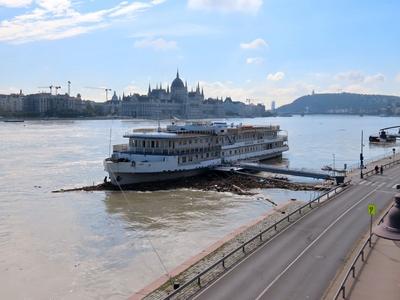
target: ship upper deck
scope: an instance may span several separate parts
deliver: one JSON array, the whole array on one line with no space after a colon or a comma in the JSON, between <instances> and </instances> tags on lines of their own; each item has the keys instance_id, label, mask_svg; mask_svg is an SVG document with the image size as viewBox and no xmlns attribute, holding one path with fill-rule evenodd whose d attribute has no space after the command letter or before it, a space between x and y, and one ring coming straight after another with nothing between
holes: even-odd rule
<instances>
[{"instance_id":1,"label":"ship upper deck","mask_svg":"<svg viewBox=\"0 0 400 300\"><path fill-rule=\"evenodd\" d=\"M212 135L210 134L201 133L183 132L177 133L173 132L161 131L153 130L155 131L140 131L129 133L124 134L125 139L126 138L141 139L182 139L187 138L204 137Z\"/></svg>"}]
</instances>

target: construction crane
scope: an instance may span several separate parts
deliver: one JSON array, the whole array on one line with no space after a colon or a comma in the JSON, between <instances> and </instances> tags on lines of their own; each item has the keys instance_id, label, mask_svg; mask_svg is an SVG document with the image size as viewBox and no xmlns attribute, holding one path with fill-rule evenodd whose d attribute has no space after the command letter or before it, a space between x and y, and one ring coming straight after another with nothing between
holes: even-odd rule
<instances>
[{"instance_id":1,"label":"construction crane","mask_svg":"<svg viewBox=\"0 0 400 300\"><path fill-rule=\"evenodd\" d=\"M68 83L68 96L70 96L70 95L71 81L66 82Z\"/></svg>"},{"instance_id":2,"label":"construction crane","mask_svg":"<svg viewBox=\"0 0 400 300\"><path fill-rule=\"evenodd\" d=\"M112 90L110 88L102 87L86 87L84 88L90 89L94 89L106 91L105 92L106 101L108 101L108 92Z\"/></svg>"},{"instance_id":3,"label":"construction crane","mask_svg":"<svg viewBox=\"0 0 400 300\"><path fill-rule=\"evenodd\" d=\"M57 86L53 87L55 88L55 95L59 94L58 93L58 89L61 89L61 86Z\"/></svg>"},{"instance_id":4,"label":"construction crane","mask_svg":"<svg viewBox=\"0 0 400 300\"><path fill-rule=\"evenodd\" d=\"M51 85L49 86L37 87L40 88L48 88L50 90L50 94L52 94L52 90L54 87L55 86Z\"/></svg>"}]
</instances>

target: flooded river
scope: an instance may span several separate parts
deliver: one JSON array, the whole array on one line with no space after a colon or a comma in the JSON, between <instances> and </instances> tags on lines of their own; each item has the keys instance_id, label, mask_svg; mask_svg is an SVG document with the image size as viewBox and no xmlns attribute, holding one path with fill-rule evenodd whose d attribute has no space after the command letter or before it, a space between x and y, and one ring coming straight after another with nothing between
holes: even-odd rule
<instances>
[{"instance_id":1,"label":"flooded river","mask_svg":"<svg viewBox=\"0 0 400 300\"><path fill-rule=\"evenodd\" d=\"M103 170L102 161L109 153L109 135L112 128L112 144L124 142L122 134L133 128L156 127L156 122L131 120L80 120L76 121L27 121L23 123L0 123L0 275L1 299L124 299L158 277L240 226L249 222L269 210L271 205L254 197L222 193L181 190L150 192L76 192L60 194L50 193L54 189L76 187L101 182L106 174ZM360 133L363 128L367 140L368 134L376 134L380 127L398 125L398 118L363 117L353 116L297 116L288 118L231 119L227 121L255 124L278 124L288 132L290 151L284 154L283 164L298 168L318 169L335 161L336 166L350 165L358 163L360 148ZM292 192L276 190L259 191L280 204L292 198L308 201L316 195L309 192ZM365 154L366 159L391 153L393 147L370 147L366 141Z\"/></svg>"}]
</instances>

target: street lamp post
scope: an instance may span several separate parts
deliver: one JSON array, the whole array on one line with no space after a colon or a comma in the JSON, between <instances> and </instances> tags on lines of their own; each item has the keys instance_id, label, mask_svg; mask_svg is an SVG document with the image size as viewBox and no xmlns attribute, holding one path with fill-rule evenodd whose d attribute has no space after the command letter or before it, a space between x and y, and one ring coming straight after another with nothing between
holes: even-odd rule
<instances>
[{"instance_id":1,"label":"street lamp post","mask_svg":"<svg viewBox=\"0 0 400 300\"><path fill-rule=\"evenodd\" d=\"M392 148L393 156L393 162L395 159L395 155L396 149L394 148Z\"/></svg>"},{"instance_id":2,"label":"street lamp post","mask_svg":"<svg viewBox=\"0 0 400 300\"><path fill-rule=\"evenodd\" d=\"M364 145L363 142L363 131L361 131L361 144L360 161L360 178L363 179L363 171L364 165L363 161L364 163L363 150Z\"/></svg>"}]
</instances>

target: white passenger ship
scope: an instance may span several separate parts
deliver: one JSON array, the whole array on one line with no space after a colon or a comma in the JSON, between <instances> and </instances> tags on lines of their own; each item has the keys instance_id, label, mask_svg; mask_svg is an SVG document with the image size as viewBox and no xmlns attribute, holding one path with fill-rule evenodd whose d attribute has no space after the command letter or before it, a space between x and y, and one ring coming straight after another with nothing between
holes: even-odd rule
<instances>
[{"instance_id":1,"label":"white passenger ship","mask_svg":"<svg viewBox=\"0 0 400 300\"><path fill-rule=\"evenodd\" d=\"M262 160L274 157L281 156L283 152L288 150L287 135L283 133L279 126L250 126L229 124L222 122L215 122L211 123L187 123L183 125L173 124L164 129L141 129L125 134L124 137L129 139L129 144L114 145L112 156L104 161L105 170L109 173L109 177L114 185L125 185L181 178L195 175L221 165L242 160Z\"/></svg>"}]
</instances>

